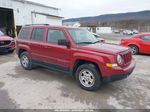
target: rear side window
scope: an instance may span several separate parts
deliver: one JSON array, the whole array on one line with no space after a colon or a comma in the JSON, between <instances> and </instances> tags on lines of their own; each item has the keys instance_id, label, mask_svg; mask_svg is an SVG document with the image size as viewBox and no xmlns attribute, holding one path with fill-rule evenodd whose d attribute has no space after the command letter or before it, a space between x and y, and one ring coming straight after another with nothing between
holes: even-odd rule
<instances>
[{"instance_id":1,"label":"rear side window","mask_svg":"<svg viewBox=\"0 0 150 112\"><path fill-rule=\"evenodd\" d=\"M31 28L23 28L20 34L20 38L23 39L27 39L29 35L30 29Z\"/></svg>"},{"instance_id":2,"label":"rear side window","mask_svg":"<svg viewBox=\"0 0 150 112\"><path fill-rule=\"evenodd\" d=\"M146 35L144 36L139 37L144 40L150 41L150 35Z\"/></svg>"},{"instance_id":3,"label":"rear side window","mask_svg":"<svg viewBox=\"0 0 150 112\"><path fill-rule=\"evenodd\" d=\"M61 30L53 29L49 29L48 31L47 40L48 42L53 43L58 43L58 40L67 40L65 35L64 34Z\"/></svg>"},{"instance_id":4,"label":"rear side window","mask_svg":"<svg viewBox=\"0 0 150 112\"><path fill-rule=\"evenodd\" d=\"M42 41L43 40L44 32L44 28L34 28L32 32L32 35L31 40Z\"/></svg>"}]
</instances>

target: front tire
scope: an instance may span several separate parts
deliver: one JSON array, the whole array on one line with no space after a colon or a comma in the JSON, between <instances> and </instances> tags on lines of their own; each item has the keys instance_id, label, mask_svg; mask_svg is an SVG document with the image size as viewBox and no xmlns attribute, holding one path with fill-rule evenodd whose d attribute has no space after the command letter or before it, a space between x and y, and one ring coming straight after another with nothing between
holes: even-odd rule
<instances>
[{"instance_id":1,"label":"front tire","mask_svg":"<svg viewBox=\"0 0 150 112\"><path fill-rule=\"evenodd\" d=\"M137 55L139 52L139 48L138 47L134 45L130 45L129 47L131 48L131 51L133 55Z\"/></svg>"},{"instance_id":2,"label":"front tire","mask_svg":"<svg viewBox=\"0 0 150 112\"><path fill-rule=\"evenodd\" d=\"M84 64L82 65L77 69L76 74L76 80L81 88L82 88L88 91L96 91L100 87L102 82L101 77L99 71L95 65L91 64Z\"/></svg>"},{"instance_id":3,"label":"front tire","mask_svg":"<svg viewBox=\"0 0 150 112\"><path fill-rule=\"evenodd\" d=\"M27 52L23 52L20 56L20 62L22 66L25 70L31 70L32 68L32 62L30 57L28 53Z\"/></svg>"}]
</instances>

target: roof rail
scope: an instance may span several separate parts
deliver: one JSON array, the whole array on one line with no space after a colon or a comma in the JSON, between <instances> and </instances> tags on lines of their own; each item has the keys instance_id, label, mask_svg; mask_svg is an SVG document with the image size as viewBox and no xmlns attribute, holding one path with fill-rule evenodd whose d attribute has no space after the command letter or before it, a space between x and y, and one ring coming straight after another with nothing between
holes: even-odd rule
<instances>
[{"instance_id":1,"label":"roof rail","mask_svg":"<svg viewBox=\"0 0 150 112\"><path fill-rule=\"evenodd\" d=\"M28 24L24 26L31 26L42 25L48 26L50 24Z\"/></svg>"}]
</instances>

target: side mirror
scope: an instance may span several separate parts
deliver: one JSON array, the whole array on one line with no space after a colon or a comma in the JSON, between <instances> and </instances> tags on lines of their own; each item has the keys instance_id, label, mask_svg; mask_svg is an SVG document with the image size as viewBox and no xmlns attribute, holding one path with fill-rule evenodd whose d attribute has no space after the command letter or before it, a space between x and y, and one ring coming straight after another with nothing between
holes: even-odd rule
<instances>
[{"instance_id":1,"label":"side mirror","mask_svg":"<svg viewBox=\"0 0 150 112\"><path fill-rule=\"evenodd\" d=\"M66 40L58 40L58 45L63 45L69 47L70 47L70 42L69 42Z\"/></svg>"}]
</instances>

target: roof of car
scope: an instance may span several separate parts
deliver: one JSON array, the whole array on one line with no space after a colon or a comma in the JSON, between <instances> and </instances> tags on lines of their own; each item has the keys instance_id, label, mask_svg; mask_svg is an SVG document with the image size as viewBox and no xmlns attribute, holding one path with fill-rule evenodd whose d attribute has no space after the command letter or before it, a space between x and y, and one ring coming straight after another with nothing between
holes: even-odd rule
<instances>
[{"instance_id":1,"label":"roof of car","mask_svg":"<svg viewBox=\"0 0 150 112\"><path fill-rule=\"evenodd\" d=\"M46 24L42 24L44 25L27 25L23 26L23 28L27 28L31 27L35 28L42 27L52 28L65 29L81 29L76 27L71 27L57 26L53 26Z\"/></svg>"},{"instance_id":2,"label":"roof of car","mask_svg":"<svg viewBox=\"0 0 150 112\"><path fill-rule=\"evenodd\" d=\"M134 38L141 36L148 35L150 35L150 33L143 33L139 34L132 36Z\"/></svg>"}]
</instances>

